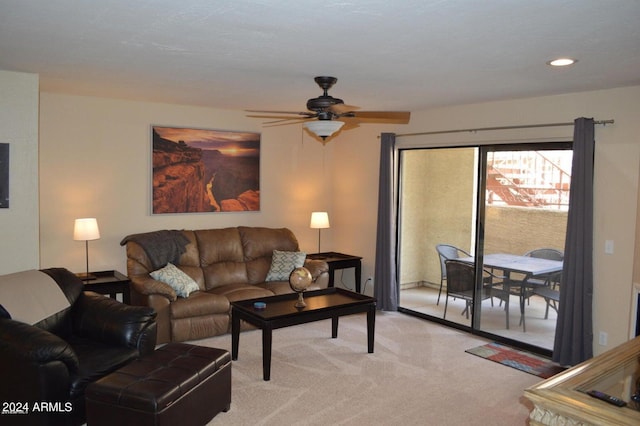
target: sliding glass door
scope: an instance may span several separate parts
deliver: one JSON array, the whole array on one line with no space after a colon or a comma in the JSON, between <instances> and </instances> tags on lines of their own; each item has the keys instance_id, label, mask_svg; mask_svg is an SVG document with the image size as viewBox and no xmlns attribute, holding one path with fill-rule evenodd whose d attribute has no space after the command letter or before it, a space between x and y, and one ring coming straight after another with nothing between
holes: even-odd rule
<instances>
[{"instance_id":1,"label":"sliding glass door","mask_svg":"<svg viewBox=\"0 0 640 426\"><path fill-rule=\"evenodd\" d=\"M558 288L565 238L572 152L566 143L400 150L399 227L399 257L400 307L404 311L509 342L517 342L537 348L542 352L552 350L555 329ZM448 263L450 268L463 270L449 278L444 259L457 259ZM465 269L471 269L472 284L464 283Z\"/></svg>"},{"instance_id":2,"label":"sliding glass door","mask_svg":"<svg viewBox=\"0 0 640 426\"><path fill-rule=\"evenodd\" d=\"M399 218L399 260L400 306L436 319L443 320L470 327L472 317L464 300L447 297L446 270L441 256L471 256L475 253L478 186L478 170L479 148L428 149L404 150L400 152L400 180L401 184Z\"/></svg>"}]
</instances>

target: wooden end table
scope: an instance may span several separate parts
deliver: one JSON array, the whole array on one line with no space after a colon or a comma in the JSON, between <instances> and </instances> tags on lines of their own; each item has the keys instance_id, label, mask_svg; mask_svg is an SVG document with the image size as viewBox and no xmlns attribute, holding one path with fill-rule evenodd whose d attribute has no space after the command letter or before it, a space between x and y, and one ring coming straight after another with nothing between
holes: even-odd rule
<instances>
[{"instance_id":1,"label":"wooden end table","mask_svg":"<svg viewBox=\"0 0 640 426\"><path fill-rule=\"evenodd\" d=\"M116 294L121 293L123 303L130 304L130 281L128 277L118 271L112 270L106 271L91 272L89 273L97 278L93 279L82 279L84 286L84 290L91 291L101 294L109 295L111 298L116 299Z\"/></svg>"},{"instance_id":2,"label":"wooden end table","mask_svg":"<svg viewBox=\"0 0 640 426\"><path fill-rule=\"evenodd\" d=\"M335 270L340 269L355 268L355 288L357 293L361 293L361 263L362 257L335 252L323 252L321 253L314 253L306 255L308 259L319 260L324 260L329 265L329 287L334 287L335 281Z\"/></svg>"},{"instance_id":3,"label":"wooden end table","mask_svg":"<svg viewBox=\"0 0 640 426\"><path fill-rule=\"evenodd\" d=\"M297 293L288 294L231 302L232 338L232 360L238 360L238 353L241 319L262 330L263 360L263 378L266 382L270 379L272 344L272 332L274 329L332 318L332 338L337 338L338 330L338 318L341 316L365 312L367 313L367 335L368 353L374 353L374 344L376 299L374 298L340 288L329 288L320 290L305 292L304 297L307 307L297 309L294 305L298 298ZM263 309L254 309L254 302L264 302L267 306Z\"/></svg>"}]
</instances>

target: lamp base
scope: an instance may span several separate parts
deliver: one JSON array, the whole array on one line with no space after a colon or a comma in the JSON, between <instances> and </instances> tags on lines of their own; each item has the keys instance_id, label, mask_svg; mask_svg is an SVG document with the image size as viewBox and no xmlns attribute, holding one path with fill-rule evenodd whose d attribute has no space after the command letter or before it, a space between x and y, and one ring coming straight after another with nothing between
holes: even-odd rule
<instances>
[{"instance_id":1,"label":"lamp base","mask_svg":"<svg viewBox=\"0 0 640 426\"><path fill-rule=\"evenodd\" d=\"M90 273L76 273L75 275L79 278L84 281L96 280L97 278L98 277Z\"/></svg>"}]
</instances>

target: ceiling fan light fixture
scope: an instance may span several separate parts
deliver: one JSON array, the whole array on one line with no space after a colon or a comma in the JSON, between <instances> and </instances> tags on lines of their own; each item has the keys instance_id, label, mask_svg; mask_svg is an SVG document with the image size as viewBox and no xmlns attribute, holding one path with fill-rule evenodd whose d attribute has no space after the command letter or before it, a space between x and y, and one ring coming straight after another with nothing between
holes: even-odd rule
<instances>
[{"instance_id":1,"label":"ceiling fan light fixture","mask_svg":"<svg viewBox=\"0 0 640 426\"><path fill-rule=\"evenodd\" d=\"M304 123L304 127L311 132L324 140L332 135L336 132L340 130L345 123L341 121L337 120L317 120Z\"/></svg>"}]
</instances>

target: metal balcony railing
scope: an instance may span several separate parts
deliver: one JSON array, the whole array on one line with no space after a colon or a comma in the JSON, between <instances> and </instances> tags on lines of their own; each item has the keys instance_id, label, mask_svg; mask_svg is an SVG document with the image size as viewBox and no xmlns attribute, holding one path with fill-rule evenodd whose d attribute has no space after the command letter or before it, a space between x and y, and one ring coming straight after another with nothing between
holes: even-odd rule
<instances>
[{"instance_id":1,"label":"metal balcony railing","mask_svg":"<svg viewBox=\"0 0 640 426\"><path fill-rule=\"evenodd\" d=\"M487 204L545 208L568 210L571 175L567 170L571 169L572 151L499 151L490 153L487 160Z\"/></svg>"}]
</instances>

